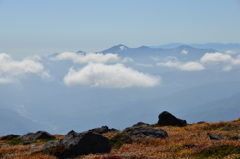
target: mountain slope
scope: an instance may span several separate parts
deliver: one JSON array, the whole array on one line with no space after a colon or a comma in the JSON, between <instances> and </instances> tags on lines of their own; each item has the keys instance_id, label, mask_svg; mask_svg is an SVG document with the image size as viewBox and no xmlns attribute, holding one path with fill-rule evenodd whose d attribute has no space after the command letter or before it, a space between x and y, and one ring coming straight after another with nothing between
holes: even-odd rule
<instances>
[{"instance_id":1,"label":"mountain slope","mask_svg":"<svg viewBox=\"0 0 240 159\"><path fill-rule=\"evenodd\" d=\"M14 111L2 108L0 108L0 136L5 135L6 135L10 134L8 133L21 135L28 132L32 132L37 131L42 128L42 129L45 127L38 123L36 123L21 116L16 112Z\"/></svg>"},{"instance_id":2,"label":"mountain slope","mask_svg":"<svg viewBox=\"0 0 240 159\"><path fill-rule=\"evenodd\" d=\"M190 113L183 115L184 118L190 118L194 121L192 122L205 121L213 122L220 121L227 121L237 119L240 115L240 93L238 93L228 98L218 100L204 104L194 108L195 109L190 109Z\"/></svg>"}]
</instances>

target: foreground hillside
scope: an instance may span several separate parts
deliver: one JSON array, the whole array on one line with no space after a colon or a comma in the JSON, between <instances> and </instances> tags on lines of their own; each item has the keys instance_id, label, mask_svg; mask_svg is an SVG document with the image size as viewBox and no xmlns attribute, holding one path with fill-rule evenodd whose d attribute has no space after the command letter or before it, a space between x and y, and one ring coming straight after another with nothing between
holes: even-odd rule
<instances>
[{"instance_id":1,"label":"foreground hillside","mask_svg":"<svg viewBox=\"0 0 240 159\"><path fill-rule=\"evenodd\" d=\"M236 159L240 159L240 117L238 120L226 122L210 123L203 123L193 124L181 127L173 126L159 126L158 124L144 125L148 127L152 127L155 129L164 129L168 134L168 138L164 139L164 138L153 139L141 138L132 139L121 134L121 132L107 133L101 134L109 139L111 147L110 153L98 154L93 154L77 157L79 159L144 159L179 158L215 158ZM33 140L28 144L24 141L17 139L9 135L0 138L0 158L33 159L54 159L58 158L64 150L62 147L58 147L44 151L40 150L45 143L52 139L44 140L43 139L37 140ZM218 134L218 138L220 135L220 140L214 139L210 139L209 134ZM52 140L60 139L66 136L63 135L53 135L57 138Z\"/></svg>"}]
</instances>

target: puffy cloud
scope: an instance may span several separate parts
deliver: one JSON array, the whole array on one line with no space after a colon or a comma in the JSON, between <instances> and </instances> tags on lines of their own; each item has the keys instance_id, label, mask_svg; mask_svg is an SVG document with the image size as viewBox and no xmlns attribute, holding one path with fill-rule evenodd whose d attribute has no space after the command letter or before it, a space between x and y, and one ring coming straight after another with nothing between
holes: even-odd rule
<instances>
[{"instance_id":1,"label":"puffy cloud","mask_svg":"<svg viewBox=\"0 0 240 159\"><path fill-rule=\"evenodd\" d=\"M90 62L105 63L109 63L118 62L120 59L117 54L113 54L109 53L107 54L97 53L93 53L81 54L69 52L65 52L63 53L62 53L53 58L50 59L55 60L71 60L75 63L86 63Z\"/></svg>"},{"instance_id":2,"label":"puffy cloud","mask_svg":"<svg viewBox=\"0 0 240 159\"><path fill-rule=\"evenodd\" d=\"M184 64L183 63L180 67L179 65L180 70L187 71L198 71L206 69L199 63L197 62L188 62Z\"/></svg>"},{"instance_id":3,"label":"puffy cloud","mask_svg":"<svg viewBox=\"0 0 240 159\"><path fill-rule=\"evenodd\" d=\"M240 55L236 56L238 57L233 57L229 54L234 54L229 52L231 51L229 51L228 54L220 53L219 52L213 53L207 53L199 60L203 63L214 64L219 64L220 62L225 64L228 66L223 66L225 67L221 70L224 71L230 71L234 66L239 65L240 65Z\"/></svg>"},{"instance_id":4,"label":"puffy cloud","mask_svg":"<svg viewBox=\"0 0 240 159\"><path fill-rule=\"evenodd\" d=\"M181 53L185 55L189 53L188 52L187 50L182 50Z\"/></svg>"},{"instance_id":5,"label":"puffy cloud","mask_svg":"<svg viewBox=\"0 0 240 159\"><path fill-rule=\"evenodd\" d=\"M181 63L180 62L176 62L168 61L169 62L165 62L157 63L157 66L161 66L172 67L177 67L177 68L181 66Z\"/></svg>"},{"instance_id":6,"label":"puffy cloud","mask_svg":"<svg viewBox=\"0 0 240 159\"><path fill-rule=\"evenodd\" d=\"M237 58L232 60L232 64L235 65L240 65L240 55L238 55Z\"/></svg>"},{"instance_id":7,"label":"puffy cloud","mask_svg":"<svg viewBox=\"0 0 240 159\"><path fill-rule=\"evenodd\" d=\"M205 56L201 57L200 61L203 63L213 63L226 62L230 62L232 61L232 57L230 55L217 52L215 53L207 53L203 55Z\"/></svg>"},{"instance_id":8,"label":"puffy cloud","mask_svg":"<svg viewBox=\"0 0 240 159\"><path fill-rule=\"evenodd\" d=\"M12 83L22 76L28 74L36 74L41 75L45 73L43 65L40 63L29 59L25 59L21 61L19 61L13 60L11 56L5 53L1 53L0 56L0 83L4 84L5 83Z\"/></svg>"},{"instance_id":9,"label":"puffy cloud","mask_svg":"<svg viewBox=\"0 0 240 159\"><path fill-rule=\"evenodd\" d=\"M157 63L157 66L173 67L175 67L183 71L198 71L206 69L199 63L197 62L189 62L185 63L177 62L168 61L168 62Z\"/></svg>"},{"instance_id":10,"label":"puffy cloud","mask_svg":"<svg viewBox=\"0 0 240 159\"><path fill-rule=\"evenodd\" d=\"M224 52L227 54L237 54L239 52L236 51L228 50Z\"/></svg>"},{"instance_id":11,"label":"puffy cloud","mask_svg":"<svg viewBox=\"0 0 240 159\"><path fill-rule=\"evenodd\" d=\"M71 68L68 73L64 78L64 83L69 86L76 85L87 85L93 87L100 87L117 88L138 87L153 87L159 84L160 82L160 77L158 76L153 76L145 74L124 66L123 64L107 65L99 63L89 63L89 64L78 71L74 70L76 69Z\"/></svg>"}]
</instances>

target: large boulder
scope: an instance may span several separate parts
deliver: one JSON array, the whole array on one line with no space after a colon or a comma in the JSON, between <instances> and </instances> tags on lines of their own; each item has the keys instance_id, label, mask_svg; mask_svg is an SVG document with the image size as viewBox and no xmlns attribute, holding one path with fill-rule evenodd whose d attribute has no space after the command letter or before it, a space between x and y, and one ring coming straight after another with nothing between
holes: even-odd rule
<instances>
[{"instance_id":1,"label":"large boulder","mask_svg":"<svg viewBox=\"0 0 240 159\"><path fill-rule=\"evenodd\" d=\"M155 129L151 127L141 126L136 126L132 127L129 127L123 130L122 133L126 133L130 135L132 139L139 138L146 138L150 139L159 138L168 138L168 135L166 131L161 129Z\"/></svg>"},{"instance_id":2,"label":"large boulder","mask_svg":"<svg viewBox=\"0 0 240 159\"><path fill-rule=\"evenodd\" d=\"M159 118L158 123L161 126L186 126L187 124L186 120L184 120L177 118L170 113L166 111L162 112L158 117Z\"/></svg>"},{"instance_id":3,"label":"large boulder","mask_svg":"<svg viewBox=\"0 0 240 159\"><path fill-rule=\"evenodd\" d=\"M56 137L52 135L47 132L43 131L38 131L35 133L28 133L20 137L21 140L30 140L45 139L55 139Z\"/></svg>"},{"instance_id":4,"label":"large boulder","mask_svg":"<svg viewBox=\"0 0 240 159\"><path fill-rule=\"evenodd\" d=\"M119 132L119 130L113 128L111 129L108 128L108 126L103 126L100 128L96 128L89 130L91 132L98 133L98 134L111 133Z\"/></svg>"},{"instance_id":5,"label":"large boulder","mask_svg":"<svg viewBox=\"0 0 240 159\"><path fill-rule=\"evenodd\" d=\"M102 153L107 153L111 151L110 144L108 138L102 136L102 135L91 132L75 133L77 132L72 131L68 133L66 137L61 139L57 141L50 141L43 146L41 150L44 150L49 148L58 146L63 145L66 149L66 150L60 158L73 158L78 156L91 154Z\"/></svg>"}]
</instances>

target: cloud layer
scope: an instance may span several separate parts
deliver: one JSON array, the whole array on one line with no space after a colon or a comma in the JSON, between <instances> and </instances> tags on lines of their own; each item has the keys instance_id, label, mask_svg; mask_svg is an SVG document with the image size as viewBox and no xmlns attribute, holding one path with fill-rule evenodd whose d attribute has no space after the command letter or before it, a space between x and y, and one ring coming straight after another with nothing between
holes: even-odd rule
<instances>
[{"instance_id":1,"label":"cloud layer","mask_svg":"<svg viewBox=\"0 0 240 159\"><path fill-rule=\"evenodd\" d=\"M168 62L157 63L157 66L161 66L172 67L178 68L179 70L186 71L198 71L203 70L205 69L203 65L197 62L191 62L183 63L176 61L174 62L170 61L166 61Z\"/></svg>"},{"instance_id":2,"label":"cloud layer","mask_svg":"<svg viewBox=\"0 0 240 159\"><path fill-rule=\"evenodd\" d=\"M97 63L89 63L89 64L78 71L74 70L76 69L71 68L68 73L64 78L64 83L69 86L76 85L87 85L93 87L97 87L118 88L141 87L152 87L157 85L160 84L160 77L158 76L154 76L148 75L126 67L122 64L108 65Z\"/></svg>"},{"instance_id":3,"label":"cloud layer","mask_svg":"<svg viewBox=\"0 0 240 159\"><path fill-rule=\"evenodd\" d=\"M16 81L21 77L28 74L37 74L45 78L50 76L46 71L45 73L44 68L42 64L33 60L31 60L27 58L21 61L19 61L13 60L11 56L5 53L0 53L0 83L12 83Z\"/></svg>"},{"instance_id":4,"label":"cloud layer","mask_svg":"<svg viewBox=\"0 0 240 159\"><path fill-rule=\"evenodd\" d=\"M215 53L208 53L204 54L204 56L199 60L203 63L213 63L226 62L230 62L232 61L232 57L230 55L217 52Z\"/></svg>"},{"instance_id":5,"label":"cloud layer","mask_svg":"<svg viewBox=\"0 0 240 159\"><path fill-rule=\"evenodd\" d=\"M51 58L53 60L71 60L75 63L86 63L90 62L103 63L111 63L118 62L120 59L117 54L113 54L109 53L108 54L96 53L88 53L84 55L84 54L68 52L65 52L60 54L55 57ZM127 59L125 60L130 60L128 59Z\"/></svg>"}]
</instances>

